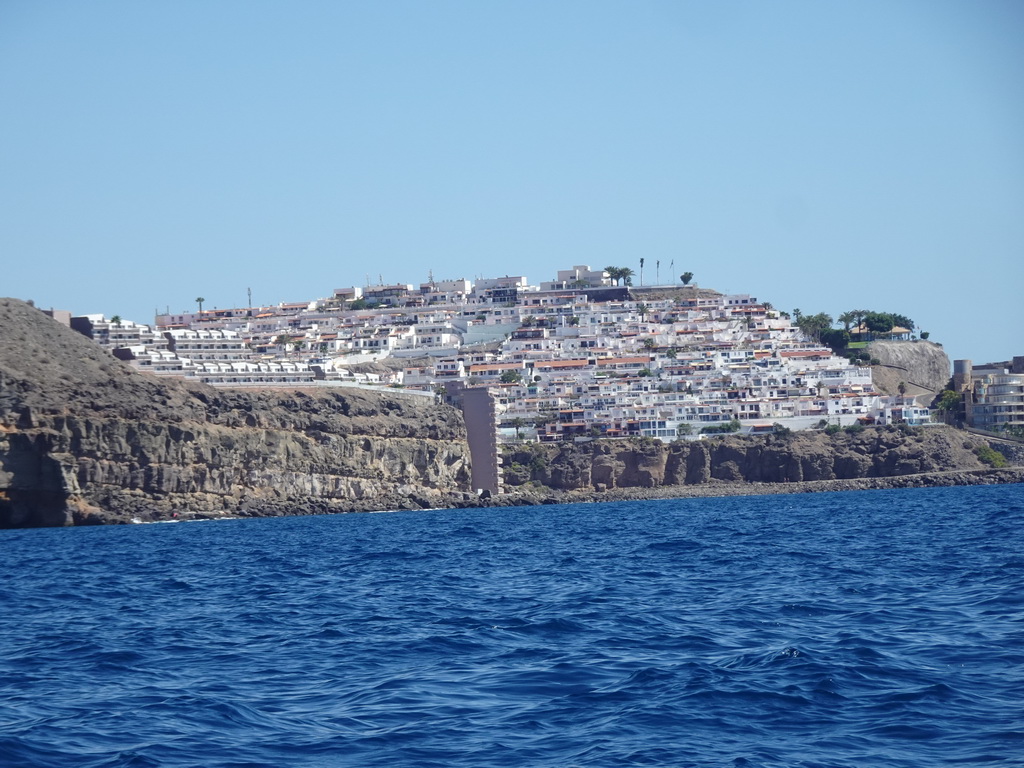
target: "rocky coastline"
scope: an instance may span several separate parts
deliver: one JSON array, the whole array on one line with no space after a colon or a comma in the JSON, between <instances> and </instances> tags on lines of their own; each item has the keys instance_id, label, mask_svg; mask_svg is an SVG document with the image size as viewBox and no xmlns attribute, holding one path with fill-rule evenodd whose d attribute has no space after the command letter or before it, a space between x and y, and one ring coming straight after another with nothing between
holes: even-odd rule
<instances>
[{"instance_id":1,"label":"rocky coastline","mask_svg":"<svg viewBox=\"0 0 1024 768\"><path fill-rule=\"evenodd\" d=\"M1024 484L1024 466L1007 468L923 473L903 476L778 483L716 482L700 485L661 486L656 488L624 487L603 491L580 489L567 491L538 487L518 489L492 497L466 493L454 493L435 499L435 509L460 509L522 507L562 504L604 503L745 496L777 495L918 488L1015 484ZM317 502L306 501L276 505L266 505L249 510L240 510L232 514L188 511L175 518L184 521L247 517L296 516L327 514L337 511ZM380 498L379 504L357 505L346 511L379 512L403 511L426 508L409 497ZM125 519L95 522L144 522Z\"/></svg>"},{"instance_id":2,"label":"rocky coastline","mask_svg":"<svg viewBox=\"0 0 1024 768\"><path fill-rule=\"evenodd\" d=\"M707 484L660 486L655 488L625 487L599 491L586 489L558 490L543 488L532 488L513 491L483 502L487 506L529 506L545 504L592 503L689 498L702 498L771 495L939 487L988 485L1024 483L1024 467L1008 467L997 469L958 470L886 477L768 483L764 482L738 482L718 481Z\"/></svg>"},{"instance_id":3,"label":"rocky coastline","mask_svg":"<svg viewBox=\"0 0 1024 768\"><path fill-rule=\"evenodd\" d=\"M444 506L470 498L470 456L460 412L428 399L347 389L230 391L143 374L112 357L92 342L21 301L0 298L0 462L0 527L34 527L281 514L285 511L332 512Z\"/></svg>"},{"instance_id":4,"label":"rocky coastline","mask_svg":"<svg viewBox=\"0 0 1024 768\"><path fill-rule=\"evenodd\" d=\"M107 524L437 508L460 508L1023 482L1024 449L1019 445L1002 445L1011 468L986 468L979 451L990 441L946 427L923 429L868 429L856 434L800 433L661 443L649 439L512 446L505 456L505 494L477 496L470 486L470 452L460 411L425 398L344 389L227 391L139 373L33 307L14 299L0 299L0 488L0 528Z\"/></svg>"}]
</instances>

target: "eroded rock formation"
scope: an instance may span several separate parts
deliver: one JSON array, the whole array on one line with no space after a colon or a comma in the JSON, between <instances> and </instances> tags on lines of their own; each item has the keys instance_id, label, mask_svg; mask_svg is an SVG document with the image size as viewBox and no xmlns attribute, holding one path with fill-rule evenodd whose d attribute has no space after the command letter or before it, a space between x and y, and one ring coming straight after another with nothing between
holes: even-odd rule
<instances>
[{"instance_id":1,"label":"eroded rock formation","mask_svg":"<svg viewBox=\"0 0 1024 768\"><path fill-rule=\"evenodd\" d=\"M650 440L598 441L583 443L529 444L509 450L504 457L505 483L512 488L531 483L559 490L638 488L705 484L717 482L778 483L889 477L960 470L980 470L986 467L975 451L988 441L945 426L913 429L871 428L855 433L806 432L753 437L739 436L666 444Z\"/></svg>"},{"instance_id":2,"label":"eroded rock formation","mask_svg":"<svg viewBox=\"0 0 1024 768\"><path fill-rule=\"evenodd\" d=\"M876 388L885 394L894 395L898 393L900 383L904 384L908 395L935 395L947 385L951 375L951 363L941 345L928 341L872 341L866 350L870 356L879 360L880 364L873 366L872 375Z\"/></svg>"},{"instance_id":3,"label":"eroded rock formation","mask_svg":"<svg viewBox=\"0 0 1024 768\"><path fill-rule=\"evenodd\" d=\"M425 399L344 389L232 391L147 376L116 360L93 343L20 301L0 298L0 527L164 519L176 515L270 514L436 506L457 503L469 489L469 456L462 417L457 411Z\"/></svg>"}]
</instances>

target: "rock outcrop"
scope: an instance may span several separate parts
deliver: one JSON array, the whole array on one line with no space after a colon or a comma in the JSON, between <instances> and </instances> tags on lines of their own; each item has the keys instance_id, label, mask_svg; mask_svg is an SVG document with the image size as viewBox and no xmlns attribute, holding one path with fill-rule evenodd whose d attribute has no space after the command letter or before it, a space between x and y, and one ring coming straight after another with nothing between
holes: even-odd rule
<instances>
[{"instance_id":1,"label":"rock outcrop","mask_svg":"<svg viewBox=\"0 0 1024 768\"><path fill-rule=\"evenodd\" d=\"M929 341L873 341L865 348L870 356L879 360L880 364L872 366L872 376L876 387L882 394L897 395L901 381L905 384L909 395L934 396L946 386L951 376L951 364L948 356L940 345Z\"/></svg>"},{"instance_id":2,"label":"rock outcrop","mask_svg":"<svg viewBox=\"0 0 1024 768\"><path fill-rule=\"evenodd\" d=\"M639 488L722 483L791 483L892 477L963 470L983 470L988 466L980 460L976 449L989 444L987 440L946 426L911 429L895 427L869 428L853 433L806 432L763 436L735 436L696 441L665 444L650 440L598 441L583 443L531 444L512 448L504 456L506 486L514 488L531 484L564 491Z\"/></svg>"},{"instance_id":3,"label":"rock outcrop","mask_svg":"<svg viewBox=\"0 0 1024 768\"><path fill-rule=\"evenodd\" d=\"M120 362L83 337L21 301L0 298L0 527L43 526L164 519L176 516L253 515L442 506L461 503L469 489L469 454L461 413L427 399L346 389L234 391L147 376Z\"/></svg>"}]
</instances>

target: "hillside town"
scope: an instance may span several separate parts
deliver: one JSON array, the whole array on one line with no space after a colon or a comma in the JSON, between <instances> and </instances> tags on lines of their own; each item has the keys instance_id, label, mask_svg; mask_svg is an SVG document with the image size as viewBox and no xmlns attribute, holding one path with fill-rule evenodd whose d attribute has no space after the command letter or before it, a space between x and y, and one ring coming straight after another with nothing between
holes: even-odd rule
<instances>
[{"instance_id":1,"label":"hillside town","mask_svg":"<svg viewBox=\"0 0 1024 768\"><path fill-rule=\"evenodd\" d=\"M669 441L726 432L754 433L873 424L925 424L932 420L928 407L909 394L885 395L875 390L869 365L851 363L800 329L786 314L748 294L723 294L688 284L693 274L685 272L682 285L634 286L631 269L592 269L585 265L558 272L555 279L532 286L525 276L429 281L421 283L338 288L328 298L273 306L204 309L200 298L195 312L158 315L153 326L98 314L72 318L71 325L140 370L199 381L218 387L341 386L384 388L423 397L443 397L458 403L469 393L485 398L500 440L582 440L598 437L645 437ZM910 330L895 327L887 338L910 338Z\"/></svg>"}]
</instances>

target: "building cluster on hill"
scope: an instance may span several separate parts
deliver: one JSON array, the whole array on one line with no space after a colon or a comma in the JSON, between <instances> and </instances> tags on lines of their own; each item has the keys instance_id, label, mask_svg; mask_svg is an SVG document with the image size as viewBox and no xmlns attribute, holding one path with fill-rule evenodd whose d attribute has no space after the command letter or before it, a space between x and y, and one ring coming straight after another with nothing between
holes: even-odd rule
<instances>
[{"instance_id":1,"label":"building cluster on hill","mask_svg":"<svg viewBox=\"0 0 1024 768\"><path fill-rule=\"evenodd\" d=\"M803 333L788 317L747 294L727 295L693 286L626 287L606 271L578 265L537 286L521 276L373 286L336 289L331 297L302 303L160 315L153 326L96 315L73 318L72 325L144 372L187 377L217 386L384 386L435 396L457 397L469 390L484 389L493 400L495 417L502 435L550 440L639 435L664 440L728 431L763 432L865 423L927 423L931 413L911 397L882 395L874 389L870 367L853 364Z\"/></svg>"}]
</instances>

